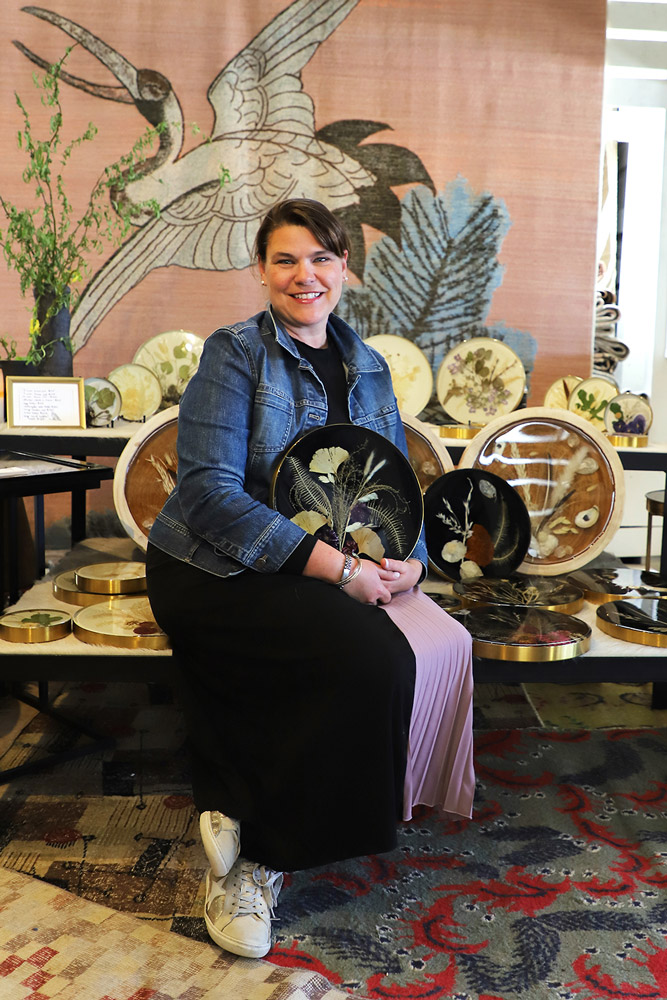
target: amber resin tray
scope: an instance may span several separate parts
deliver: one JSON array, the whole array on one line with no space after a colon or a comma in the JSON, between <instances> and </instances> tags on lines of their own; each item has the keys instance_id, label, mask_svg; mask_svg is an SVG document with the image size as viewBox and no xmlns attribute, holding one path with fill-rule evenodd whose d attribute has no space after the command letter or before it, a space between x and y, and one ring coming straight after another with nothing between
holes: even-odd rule
<instances>
[{"instance_id":1,"label":"amber resin tray","mask_svg":"<svg viewBox=\"0 0 667 1000\"><path fill-rule=\"evenodd\" d=\"M578 570L568 575L568 579L583 592L585 599L594 605L616 600L658 596L664 591L663 596L667 596L667 582L661 581L655 575L642 570L629 567L589 569Z\"/></svg>"},{"instance_id":2,"label":"amber resin tray","mask_svg":"<svg viewBox=\"0 0 667 1000\"><path fill-rule=\"evenodd\" d=\"M584 602L584 596L581 589L565 580L533 576L515 576L508 579L481 579L454 584L454 593L460 596L464 607L477 607L484 605L498 607L528 607L573 614L580 610Z\"/></svg>"},{"instance_id":3,"label":"amber resin tray","mask_svg":"<svg viewBox=\"0 0 667 1000\"><path fill-rule=\"evenodd\" d=\"M608 602L597 609L596 618L599 628L608 635L627 642L663 648L667 648L667 598L657 598L629 599Z\"/></svg>"},{"instance_id":4,"label":"amber resin tray","mask_svg":"<svg viewBox=\"0 0 667 1000\"><path fill-rule=\"evenodd\" d=\"M437 432L437 428L427 424L412 416L401 411L401 418L404 428L408 453L408 458L420 484L422 491L426 490L435 480L445 473L454 469L454 463L448 451Z\"/></svg>"},{"instance_id":5,"label":"amber resin tray","mask_svg":"<svg viewBox=\"0 0 667 1000\"><path fill-rule=\"evenodd\" d=\"M468 609L455 613L455 617L467 628L473 638L473 654L481 658L509 661L540 662L553 662L573 658L587 651L590 645L591 630L586 623L575 617L556 612L525 607L507 608L503 607Z\"/></svg>"},{"instance_id":6,"label":"amber resin tray","mask_svg":"<svg viewBox=\"0 0 667 1000\"><path fill-rule=\"evenodd\" d=\"M477 468L496 474L513 486L524 502L530 518L530 542L524 562L518 568L518 572L539 575L564 575L585 565L602 551L621 523L624 497L624 475L620 458L603 434L588 421L565 411L537 407L518 411L493 421L465 448L458 468Z\"/></svg>"},{"instance_id":7,"label":"amber resin tray","mask_svg":"<svg viewBox=\"0 0 667 1000\"><path fill-rule=\"evenodd\" d=\"M141 549L146 550L149 532L164 503L176 484L178 464L177 453L178 407L174 406L155 415L134 434L123 450L116 465L113 484L113 495L116 511L124 529Z\"/></svg>"}]
</instances>

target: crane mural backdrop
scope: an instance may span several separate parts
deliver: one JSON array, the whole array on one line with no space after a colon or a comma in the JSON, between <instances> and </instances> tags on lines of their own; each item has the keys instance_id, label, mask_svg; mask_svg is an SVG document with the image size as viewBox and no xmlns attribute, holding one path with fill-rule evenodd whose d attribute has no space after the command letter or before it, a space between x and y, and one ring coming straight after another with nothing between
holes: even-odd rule
<instances>
[{"instance_id":1,"label":"crane mural backdrop","mask_svg":"<svg viewBox=\"0 0 667 1000\"><path fill-rule=\"evenodd\" d=\"M60 83L86 94L93 105L103 101L135 106L138 134L142 124L161 128L157 150L139 165L122 196L139 207L150 201L160 209L139 216L133 232L89 279L73 314L71 331L76 352L97 336L100 325L119 303L157 270L174 268L213 272L239 272L251 268L254 233L267 209L279 199L296 196L314 197L326 203L344 222L351 236L351 269L359 282L349 285L338 311L365 337L387 332L411 339L427 354L435 372L445 353L454 345L473 336L492 336L505 341L519 354L529 375L534 368L543 316L534 326L513 323L510 315L488 319L494 294L502 285L506 265L500 265L501 248L513 222L506 200L465 180L465 156L455 173L436 184L425 156L378 136L392 129L393 121L340 117L318 127L315 103L303 84L302 73L322 45L334 44L336 31L363 0L296 0L277 12L211 81L206 95L213 116L210 129L193 148L185 149L186 123L181 103L168 77L158 68L140 68L94 32L57 11L33 6L22 8L23 13L53 26L97 60L116 80L111 84L97 83L63 69ZM12 39L24 57L43 69L52 62L19 39ZM239 319L241 315L220 315L219 323Z\"/></svg>"}]
</instances>

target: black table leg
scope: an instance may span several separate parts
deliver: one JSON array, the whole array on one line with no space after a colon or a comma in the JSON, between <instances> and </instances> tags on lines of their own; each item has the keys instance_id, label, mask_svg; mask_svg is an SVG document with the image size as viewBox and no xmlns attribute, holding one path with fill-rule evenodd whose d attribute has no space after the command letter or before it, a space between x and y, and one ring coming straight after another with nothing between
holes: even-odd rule
<instances>
[{"instance_id":1,"label":"black table leg","mask_svg":"<svg viewBox=\"0 0 667 1000\"><path fill-rule=\"evenodd\" d=\"M71 497L71 541L73 546L78 542L84 540L86 536L86 490L72 490Z\"/></svg>"},{"instance_id":2,"label":"black table leg","mask_svg":"<svg viewBox=\"0 0 667 1000\"><path fill-rule=\"evenodd\" d=\"M34 532L35 554L36 578L41 579L44 575L46 571L45 546L44 500L44 495L36 495L33 502L34 516Z\"/></svg>"}]
</instances>

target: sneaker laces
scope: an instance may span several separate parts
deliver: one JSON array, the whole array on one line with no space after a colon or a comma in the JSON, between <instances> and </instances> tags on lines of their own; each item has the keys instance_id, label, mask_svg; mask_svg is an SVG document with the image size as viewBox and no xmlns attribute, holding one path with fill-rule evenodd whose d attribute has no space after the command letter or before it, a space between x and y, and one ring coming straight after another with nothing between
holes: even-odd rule
<instances>
[{"instance_id":1,"label":"sneaker laces","mask_svg":"<svg viewBox=\"0 0 667 1000\"><path fill-rule=\"evenodd\" d=\"M225 883L226 903L235 910L235 916L239 916L262 913L262 901L269 909L271 918L275 918L274 909L283 881L283 874L240 858L237 862L237 870L232 872Z\"/></svg>"}]
</instances>

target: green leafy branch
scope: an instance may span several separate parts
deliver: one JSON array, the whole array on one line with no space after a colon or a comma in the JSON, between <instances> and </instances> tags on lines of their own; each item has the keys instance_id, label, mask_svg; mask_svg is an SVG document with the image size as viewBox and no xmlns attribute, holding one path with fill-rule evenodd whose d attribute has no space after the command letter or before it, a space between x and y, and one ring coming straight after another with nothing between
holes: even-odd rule
<instances>
[{"instance_id":1,"label":"green leafy branch","mask_svg":"<svg viewBox=\"0 0 667 1000\"><path fill-rule=\"evenodd\" d=\"M99 131L91 122L82 133L67 143L63 139L63 111L60 95L60 81L63 65L74 46L67 49L63 57L43 74L33 73L33 81L40 94L41 104L48 110L48 134L42 138L35 134L30 113L18 93L14 95L23 121L17 135L18 147L28 159L21 178L32 190L34 205L20 208L0 194L0 206L5 218L5 226L0 229L0 246L8 268L18 274L22 295L32 291L34 298L30 328L31 342L28 360L37 362L49 345L39 345L40 309L44 301L49 303L43 318L49 318L65 306L74 309L80 294L71 288L90 273L89 256L102 253L111 245L119 245L146 212L159 217L159 204L153 200L135 204L123 198L123 191L129 183L139 177L138 166L145 162L154 144L167 127L167 122L148 127L129 152L103 171L93 190L83 213L77 218L66 188L66 171L76 150L93 141ZM0 341L8 354L16 348Z\"/></svg>"}]
</instances>

